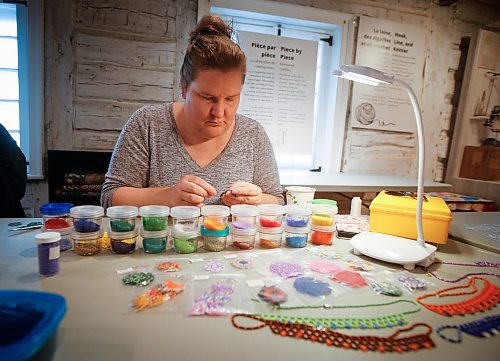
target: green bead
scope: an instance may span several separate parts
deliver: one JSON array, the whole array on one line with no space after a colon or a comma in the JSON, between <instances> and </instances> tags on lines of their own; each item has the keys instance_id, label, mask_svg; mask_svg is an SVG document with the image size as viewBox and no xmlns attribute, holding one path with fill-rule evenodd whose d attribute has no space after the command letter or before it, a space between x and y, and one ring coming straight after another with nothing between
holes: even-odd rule
<instances>
[{"instance_id":1,"label":"green bead","mask_svg":"<svg viewBox=\"0 0 500 361\"><path fill-rule=\"evenodd\" d=\"M110 220L110 224L112 232L126 232L133 231L135 228L135 222L128 222L127 220L117 219L112 219L114 220Z\"/></svg>"},{"instance_id":2,"label":"green bead","mask_svg":"<svg viewBox=\"0 0 500 361\"><path fill-rule=\"evenodd\" d=\"M144 238L143 241L143 246L144 252L149 253L159 253L165 251L167 243L166 237L162 237L158 238Z\"/></svg>"},{"instance_id":3,"label":"green bead","mask_svg":"<svg viewBox=\"0 0 500 361\"><path fill-rule=\"evenodd\" d=\"M143 229L146 231L161 231L166 230L167 226L166 219L165 217L143 217L142 219L143 225Z\"/></svg>"},{"instance_id":4,"label":"green bead","mask_svg":"<svg viewBox=\"0 0 500 361\"><path fill-rule=\"evenodd\" d=\"M193 238L178 237L174 237L173 242L173 244L175 252L184 254L191 253L195 252L197 249L197 237Z\"/></svg>"}]
</instances>

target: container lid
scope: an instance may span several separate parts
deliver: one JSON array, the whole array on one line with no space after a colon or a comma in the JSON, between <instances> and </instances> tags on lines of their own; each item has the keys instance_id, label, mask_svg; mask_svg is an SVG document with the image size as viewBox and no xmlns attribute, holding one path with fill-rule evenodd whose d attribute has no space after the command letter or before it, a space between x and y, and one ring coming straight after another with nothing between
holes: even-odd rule
<instances>
[{"instance_id":1,"label":"container lid","mask_svg":"<svg viewBox=\"0 0 500 361\"><path fill-rule=\"evenodd\" d=\"M258 212L258 208L256 206L252 205L238 204L239 205L235 205L231 206L231 214L237 216L245 216L249 217L253 216L257 216Z\"/></svg>"},{"instance_id":2,"label":"container lid","mask_svg":"<svg viewBox=\"0 0 500 361\"><path fill-rule=\"evenodd\" d=\"M295 216L307 216L312 214L312 209L310 206L296 205L286 205L285 207L285 211L288 215Z\"/></svg>"},{"instance_id":3,"label":"container lid","mask_svg":"<svg viewBox=\"0 0 500 361\"><path fill-rule=\"evenodd\" d=\"M174 227L171 232L172 237L179 238L193 238L198 236L199 234L197 230L185 231L177 229Z\"/></svg>"},{"instance_id":4,"label":"container lid","mask_svg":"<svg viewBox=\"0 0 500 361\"><path fill-rule=\"evenodd\" d=\"M41 231L44 232L56 232L61 234L61 236L63 235L67 235L71 234L74 230L75 229L71 226L69 227L58 229L47 229L44 227L42 227Z\"/></svg>"},{"instance_id":5,"label":"container lid","mask_svg":"<svg viewBox=\"0 0 500 361\"><path fill-rule=\"evenodd\" d=\"M104 215L104 208L99 206L89 205L85 205L81 206L77 206L70 209L70 213L71 217L76 218L89 218L100 217Z\"/></svg>"},{"instance_id":6,"label":"container lid","mask_svg":"<svg viewBox=\"0 0 500 361\"><path fill-rule=\"evenodd\" d=\"M229 233L229 226L226 226L226 228L222 230L209 230L202 226L201 229L201 234L205 236L214 237L224 237L228 235Z\"/></svg>"},{"instance_id":7,"label":"container lid","mask_svg":"<svg viewBox=\"0 0 500 361\"><path fill-rule=\"evenodd\" d=\"M308 203L315 204L323 204L337 206L337 202L335 200L325 199L313 199L312 201L308 201Z\"/></svg>"},{"instance_id":8,"label":"container lid","mask_svg":"<svg viewBox=\"0 0 500 361\"><path fill-rule=\"evenodd\" d=\"M141 232L142 239L143 238L162 238L167 237L169 232L168 230L156 231L146 231L142 229Z\"/></svg>"},{"instance_id":9,"label":"container lid","mask_svg":"<svg viewBox=\"0 0 500 361\"><path fill-rule=\"evenodd\" d=\"M257 232L257 228L248 228L244 229L236 228L233 227L231 231L232 234L235 235L240 235L244 236L255 235Z\"/></svg>"},{"instance_id":10,"label":"container lid","mask_svg":"<svg viewBox=\"0 0 500 361\"><path fill-rule=\"evenodd\" d=\"M106 213L108 217L119 218L123 218L136 217L138 214L138 208L134 206L115 206L107 208L107 209Z\"/></svg>"},{"instance_id":11,"label":"container lid","mask_svg":"<svg viewBox=\"0 0 500 361\"><path fill-rule=\"evenodd\" d=\"M44 232L36 235L35 234L35 239L38 244L52 243L60 240L62 235L58 232Z\"/></svg>"},{"instance_id":12,"label":"container lid","mask_svg":"<svg viewBox=\"0 0 500 361\"><path fill-rule=\"evenodd\" d=\"M385 192L387 191L382 191L374 198L370 205L370 211L375 211L373 210L384 212L395 214L395 213L409 215L415 218L415 214L417 205L417 199L409 195L405 195L405 192L401 192L402 196L396 195L390 195ZM428 218L436 218L448 220L451 218L451 212L445 201L439 197L434 197L426 195L427 202L423 200L422 213L423 217Z\"/></svg>"},{"instance_id":13,"label":"container lid","mask_svg":"<svg viewBox=\"0 0 500 361\"><path fill-rule=\"evenodd\" d=\"M0 340L2 340L0 347L0 353L3 360L27 360L32 358L47 342L54 334L66 311L66 302L63 296L51 293L34 291L8 290L0 290L0 310L2 310L2 327L0 327ZM16 332L12 332L15 328Z\"/></svg>"},{"instance_id":14,"label":"container lid","mask_svg":"<svg viewBox=\"0 0 500 361\"><path fill-rule=\"evenodd\" d=\"M311 227L295 227L286 225L285 227L285 231L291 233L293 233L306 234L311 232Z\"/></svg>"},{"instance_id":15,"label":"container lid","mask_svg":"<svg viewBox=\"0 0 500 361\"><path fill-rule=\"evenodd\" d=\"M258 206L258 211L260 215L283 215L285 212L285 208L283 205L275 204L262 204Z\"/></svg>"},{"instance_id":16,"label":"container lid","mask_svg":"<svg viewBox=\"0 0 500 361\"><path fill-rule=\"evenodd\" d=\"M230 215L230 208L226 206L222 205L206 205L201 208L201 215L204 216L213 216L226 217Z\"/></svg>"},{"instance_id":17,"label":"container lid","mask_svg":"<svg viewBox=\"0 0 500 361\"><path fill-rule=\"evenodd\" d=\"M282 227L267 227L259 226L258 230L262 233L274 234L278 234L283 232L283 231Z\"/></svg>"},{"instance_id":18,"label":"container lid","mask_svg":"<svg viewBox=\"0 0 500 361\"><path fill-rule=\"evenodd\" d=\"M139 208L139 212L140 216L145 217L166 217L169 215L170 209L168 206L158 205L148 205L146 206L142 206Z\"/></svg>"},{"instance_id":19,"label":"container lid","mask_svg":"<svg viewBox=\"0 0 500 361\"><path fill-rule=\"evenodd\" d=\"M74 232L69 236L74 240L79 240L83 241L88 240L95 240L101 238L103 235L104 234L102 230L94 232L83 233L75 232Z\"/></svg>"},{"instance_id":20,"label":"container lid","mask_svg":"<svg viewBox=\"0 0 500 361\"><path fill-rule=\"evenodd\" d=\"M121 240L130 238L134 238L138 236L138 231L136 228L135 230L127 232L109 232L109 237L112 239Z\"/></svg>"},{"instance_id":21,"label":"container lid","mask_svg":"<svg viewBox=\"0 0 500 361\"><path fill-rule=\"evenodd\" d=\"M317 215L322 214L320 215L333 216L338 213L338 208L336 205L328 204L313 204L312 207L312 213Z\"/></svg>"},{"instance_id":22,"label":"container lid","mask_svg":"<svg viewBox=\"0 0 500 361\"><path fill-rule=\"evenodd\" d=\"M193 206L176 206L171 208L170 213L171 216L177 218L184 219L195 218L200 216L200 208Z\"/></svg>"},{"instance_id":23,"label":"container lid","mask_svg":"<svg viewBox=\"0 0 500 361\"><path fill-rule=\"evenodd\" d=\"M335 229L335 225L329 226L323 226L315 225L313 224L311 228L313 230L311 231L316 231L328 233L333 233Z\"/></svg>"},{"instance_id":24,"label":"container lid","mask_svg":"<svg viewBox=\"0 0 500 361\"><path fill-rule=\"evenodd\" d=\"M73 207L73 204L69 203L48 203L41 206L40 207L40 213L43 215L57 215L62 214L69 213L71 208Z\"/></svg>"}]
</instances>

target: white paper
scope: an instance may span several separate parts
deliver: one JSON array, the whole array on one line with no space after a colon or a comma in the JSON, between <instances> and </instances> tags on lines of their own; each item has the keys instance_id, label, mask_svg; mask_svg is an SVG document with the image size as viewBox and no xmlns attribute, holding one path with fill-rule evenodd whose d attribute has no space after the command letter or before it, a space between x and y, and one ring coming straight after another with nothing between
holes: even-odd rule
<instances>
[{"instance_id":1,"label":"white paper","mask_svg":"<svg viewBox=\"0 0 500 361\"><path fill-rule=\"evenodd\" d=\"M276 153L310 154L313 134L314 108L314 97L318 46L315 41L311 41L242 31L238 33L241 47L247 57L247 73L238 112L258 121L264 126Z\"/></svg>"},{"instance_id":2,"label":"white paper","mask_svg":"<svg viewBox=\"0 0 500 361\"><path fill-rule=\"evenodd\" d=\"M361 17L360 21L356 51L356 65L367 66L394 75L398 78L410 84L420 102L423 86L423 70L425 58L425 30L417 26L366 17ZM351 127L387 130L401 132L416 132L416 125L414 111L409 98L407 92L398 85L381 85L376 87L354 82L353 87L353 93L351 115Z\"/></svg>"}]
</instances>

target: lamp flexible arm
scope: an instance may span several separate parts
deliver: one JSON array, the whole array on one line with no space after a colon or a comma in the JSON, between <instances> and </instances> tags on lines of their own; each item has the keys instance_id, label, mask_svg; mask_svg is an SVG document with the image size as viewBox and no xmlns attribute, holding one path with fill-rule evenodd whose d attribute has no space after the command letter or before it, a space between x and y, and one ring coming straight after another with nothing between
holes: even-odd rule
<instances>
[{"instance_id":1,"label":"lamp flexible arm","mask_svg":"<svg viewBox=\"0 0 500 361\"><path fill-rule=\"evenodd\" d=\"M394 78L392 82L400 85L407 91L415 113L417 130L418 148L418 166L417 201L416 217L417 221L417 241L420 245L425 247L425 243L423 231L422 218L424 183L424 171L425 151L424 147L425 145L423 127L420 108L415 94L409 84L400 79Z\"/></svg>"}]
</instances>

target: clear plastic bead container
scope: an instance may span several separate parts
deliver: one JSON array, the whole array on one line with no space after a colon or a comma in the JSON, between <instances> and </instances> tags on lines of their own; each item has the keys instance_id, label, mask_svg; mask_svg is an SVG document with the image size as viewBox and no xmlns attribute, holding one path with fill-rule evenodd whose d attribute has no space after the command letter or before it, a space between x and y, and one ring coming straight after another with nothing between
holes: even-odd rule
<instances>
[{"instance_id":1,"label":"clear plastic bead container","mask_svg":"<svg viewBox=\"0 0 500 361\"><path fill-rule=\"evenodd\" d=\"M231 216L232 220L231 224L232 228L232 235L235 231L246 230L256 230L256 224L258 212L258 207L251 205L232 205L231 208Z\"/></svg>"},{"instance_id":2,"label":"clear plastic bead container","mask_svg":"<svg viewBox=\"0 0 500 361\"><path fill-rule=\"evenodd\" d=\"M61 236L60 243L60 249L61 251L65 251L70 249L73 247L73 243L71 237L71 236L73 232L73 228L71 227L68 229L64 230L60 230L59 232Z\"/></svg>"},{"instance_id":3,"label":"clear plastic bead container","mask_svg":"<svg viewBox=\"0 0 500 361\"><path fill-rule=\"evenodd\" d=\"M172 220L172 232L180 236L187 234L191 234L195 233L198 234L199 226L200 210L198 207L190 206L177 206L171 208L170 213Z\"/></svg>"},{"instance_id":4,"label":"clear plastic bead container","mask_svg":"<svg viewBox=\"0 0 500 361\"><path fill-rule=\"evenodd\" d=\"M160 253L165 251L167 246L168 230L151 232L146 231L142 228L141 232L143 249L145 253L155 254Z\"/></svg>"},{"instance_id":5,"label":"clear plastic bead container","mask_svg":"<svg viewBox=\"0 0 500 361\"><path fill-rule=\"evenodd\" d=\"M313 228L311 234L311 243L315 245L332 245L334 236L334 231L328 226L320 227L322 226L313 226Z\"/></svg>"},{"instance_id":6,"label":"clear plastic bead container","mask_svg":"<svg viewBox=\"0 0 500 361\"><path fill-rule=\"evenodd\" d=\"M137 207L133 206L115 206L107 208L106 214L109 218L110 226L110 232L114 233L136 232L136 221L139 211Z\"/></svg>"},{"instance_id":7,"label":"clear plastic bead container","mask_svg":"<svg viewBox=\"0 0 500 361\"><path fill-rule=\"evenodd\" d=\"M74 205L70 203L47 203L40 206L40 212L43 218L43 231L55 231L60 232L68 230L71 230L73 226L73 222L70 216L70 210Z\"/></svg>"},{"instance_id":8,"label":"clear plastic bead container","mask_svg":"<svg viewBox=\"0 0 500 361\"><path fill-rule=\"evenodd\" d=\"M73 252L78 255L83 256L91 256L100 253L101 249L101 239L103 236L103 231L96 231L98 232L93 232L79 233L75 232L71 234L71 238L73 242Z\"/></svg>"},{"instance_id":9,"label":"clear plastic bead container","mask_svg":"<svg viewBox=\"0 0 500 361\"><path fill-rule=\"evenodd\" d=\"M228 218L230 214L230 208L226 206L222 205L208 205L201 208L202 224L202 229L209 231L224 231L228 226Z\"/></svg>"},{"instance_id":10,"label":"clear plastic bead container","mask_svg":"<svg viewBox=\"0 0 500 361\"><path fill-rule=\"evenodd\" d=\"M141 217L142 229L147 232L155 232L164 231L168 230L168 217L171 209L167 206L157 205L149 205L147 206L143 206L139 208L139 214Z\"/></svg>"},{"instance_id":11,"label":"clear plastic bead container","mask_svg":"<svg viewBox=\"0 0 500 361\"><path fill-rule=\"evenodd\" d=\"M285 222L284 222L287 227L301 228L306 227L310 228L312 210L310 206L292 205L286 205L285 208L286 215L285 216Z\"/></svg>"},{"instance_id":12,"label":"clear plastic bead container","mask_svg":"<svg viewBox=\"0 0 500 361\"><path fill-rule=\"evenodd\" d=\"M288 247L297 248L302 248L306 246L311 231L310 227L294 227L286 225L285 228L285 242Z\"/></svg>"},{"instance_id":13,"label":"clear plastic bead container","mask_svg":"<svg viewBox=\"0 0 500 361\"><path fill-rule=\"evenodd\" d=\"M226 247L227 240L229 232L229 226L222 230L216 230L206 229L204 225L201 228L201 232L203 243L203 248L208 251L215 252L223 251Z\"/></svg>"},{"instance_id":14,"label":"clear plastic bead container","mask_svg":"<svg viewBox=\"0 0 500 361\"><path fill-rule=\"evenodd\" d=\"M257 231L255 228L251 229L243 229L233 228L231 232L231 241L232 246L243 250L247 250L255 248L255 240Z\"/></svg>"},{"instance_id":15,"label":"clear plastic bead container","mask_svg":"<svg viewBox=\"0 0 500 361\"><path fill-rule=\"evenodd\" d=\"M102 218L104 215L104 208L99 206L87 205L83 205L81 206L77 206L70 209L70 215L72 219L75 232L82 233L94 233L98 232L102 233Z\"/></svg>"},{"instance_id":16,"label":"clear plastic bead container","mask_svg":"<svg viewBox=\"0 0 500 361\"><path fill-rule=\"evenodd\" d=\"M270 227L259 227L259 243L261 248L271 249L280 247L283 233L282 228Z\"/></svg>"},{"instance_id":17,"label":"clear plastic bead container","mask_svg":"<svg viewBox=\"0 0 500 361\"><path fill-rule=\"evenodd\" d=\"M262 229L269 228L282 229L283 215L284 217L285 210L284 206L276 204L263 204L258 206L259 228L259 232L261 228Z\"/></svg>"},{"instance_id":18,"label":"clear plastic bead container","mask_svg":"<svg viewBox=\"0 0 500 361\"><path fill-rule=\"evenodd\" d=\"M319 229L316 227L324 227L323 230L327 228L333 231L335 227L335 216L338 212L337 206L325 204L312 204L312 217L311 221L312 225L312 229Z\"/></svg>"},{"instance_id":19,"label":"clear plastic bead container","mask_svg":"<svg viewBox=\"0 0 500 361\"><path fill-rule=\"evenodd\" d=\"M173 248L176 253L181 254L187 254L197 252L198 247L199 235L198 231L187 232L183 231L180 232L176 231L176 228L172 228L172 238Z\"/></svg>"},{"instance_id":20,"label":"clear plastic bead container","mask_svg":"<svg viewBox=\"0 0 500 361\"><path fill-rule=\"evenodd\" d=\"M127 232L110 232L109 235L111 242L111 249L113 253L118 254L127 254L131 253L135 251L138 233L137 230Z\"/></svg>"}]
</instances>

